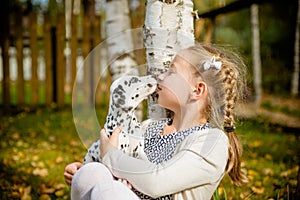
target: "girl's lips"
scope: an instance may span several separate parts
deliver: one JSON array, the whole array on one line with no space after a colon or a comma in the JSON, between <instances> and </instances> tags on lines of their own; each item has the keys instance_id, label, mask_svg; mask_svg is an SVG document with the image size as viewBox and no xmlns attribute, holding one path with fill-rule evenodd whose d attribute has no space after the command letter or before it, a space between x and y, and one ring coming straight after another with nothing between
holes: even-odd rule
<instances>
[{"instance_id":1,"label":"girl's lips","mask_svg":"<svg viewBox=\"0 0 300 200\"><path fill-rule=\"evenodd\" d=\"M157 91L160 91L162 89L158 83L157 87Z\"/></svg>"}]
</instances>

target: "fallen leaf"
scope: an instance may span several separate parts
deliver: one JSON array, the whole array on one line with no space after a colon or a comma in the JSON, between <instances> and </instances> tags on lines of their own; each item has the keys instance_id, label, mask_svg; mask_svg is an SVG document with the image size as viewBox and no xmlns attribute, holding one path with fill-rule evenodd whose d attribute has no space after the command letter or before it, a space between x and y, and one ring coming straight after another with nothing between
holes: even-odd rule
<instances>
[{"instance_id":1,"label":"fallen leaf","mask_svg":"<svg viewBox=\"0 0 300 200\"><path fill-rule=\"evenodd\" d=\"M262 194L264 192L265 188L261 187L262 188L252 186L251 189L252 191L258 194Z\"/></svg>"},{"instance_id":2,"label":"fallen leaf","mask_svg":"<svg viewBox=\"0 0 300 200\"><path fill-rule=\"evenodd\" d=\"M64 195L64 190L59 190L55 192L55 195L59 197Z\"/></svg>"},{"instance_id":3,"label":"fallen leaf","mask_svg":"<svg viewBox=\"0 0 300 200\"><path fill-rule=\"evenodd\" d=\"M44 184L43 183L40 187L40 193L43 194L53 194L55 192L55 188L49 187L48 187Z\"/></svg>"},{"instance_id":4,"label":"fallen leaf","mask_svg":"<svg viewBox=\"0 0 300 200\"><path fill-rule=\"evenodd\" d=\"M59 156L56 158L56 163L60 163L63 162L63 157Z\"/></svg>"},{"instance_id":5,"label":"fallen leaf","mask_svg":"<svg viewBox=\"0 0 300 200\"><path fill-rule=\"evenodd\" d=\"M48 169L44 168L45 169L42 169L37 168L33 170L33 174L39 176L44 177L48 175Z\"/></svg>"},{"instance_id":6,"label":"fallen leaf","mask_svg":"<svg viewBox=\"0 0 300 200\"><path fill-rule=\"evenodd\" d=\"M47 194L42 194L39 198L39 200L51 200L51 197Z\"/></svg>"}]
</instances>

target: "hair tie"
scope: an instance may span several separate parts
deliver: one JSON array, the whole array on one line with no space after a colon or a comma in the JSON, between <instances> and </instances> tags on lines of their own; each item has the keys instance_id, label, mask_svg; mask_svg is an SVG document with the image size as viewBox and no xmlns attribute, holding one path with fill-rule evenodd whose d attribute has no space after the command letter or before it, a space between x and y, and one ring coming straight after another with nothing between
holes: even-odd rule
<instances>
[{"instance_id":1,"label":"hair tie","mask_svg":"<svg viewBox=\"0 0 300 200\"><path fill-rule=\"evenodd\" d=\"M215 56L212 56L211 61L205 61L203 65L205 71L211 68L214 68L218 70L221 68L222 62L220 61L215 61Z\"/></svg>"},{"instance_id":2,"label":"hair tie","mask_svg":"<svg viewBox=\"0 0 300 200\"><path fill-rule=\"evenodd\" d=\"M224 126L224 128L225 132L229 133L230 132L235 132L233 131L237 128L234 126Z\"/></svg>"}]
</instances>

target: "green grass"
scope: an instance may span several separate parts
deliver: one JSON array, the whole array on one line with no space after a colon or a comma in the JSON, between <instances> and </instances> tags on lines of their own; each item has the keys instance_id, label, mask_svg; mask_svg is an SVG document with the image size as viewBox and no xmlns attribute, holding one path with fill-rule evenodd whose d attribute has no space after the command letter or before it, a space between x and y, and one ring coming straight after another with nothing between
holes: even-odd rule
<instances>
[{"instance_id":1,"label":"green grass","mask_svg":"<svg viewBox=\"0 0 300 200\"><path fill-rule=\"evenodd\" d=\"M286 105L281 106L275 105L274 105L269 101L264 101L261 106L261 107L271 111L279 112L284 113L288 115L296 117L300 117L300 110L288 108L290 107Z\"/></svg>"},{"instance_id":2,"label":"green grass","mask_svg":"<svg viewBox=\"0 0 300 200\"><path fill-rule=\"evenodd\" d=\"M297 183L297 177L299 158L298 156L299 152L299 130L295 129L290 129L271 125L267 122L260 119L242 121L238 127L237 132L243 142L244 151L243 158L243 165L247 172L249 183L239 188L232 185L228 176L225 177L220 186L221 194L225 189L227 199L292 199ZM222 200L226 198L218 198Z\"/></svg>"},{"instance_id":3,"label":"green grass","mask_svg":"<svg viewBox=\"0 0 300 200\"><path fill-rule=\"evenodd\" d=\"M46 87L45 82L40 81L39 83L38 92L38 105L45 105L46 99ZM17 83L15 82L11 82L10 85L10 105L16 105L18 104L17 95ZM25 105L31 105L31 85L30 81L25 81L24 86L24 101ZM64 98L64 103L66 104L70 104L71 102L71 98L72 98L70 93L65 93ZM2 82L0 82L0 105L3 104L3 93Z\"/></svg>"},{"instance_id":4,"label":"green grass","mask_svg":"<svg viewBox=\"0 0 300 200\"><path fill-rule=\"evenodd\" d=\"M23 112L12 115L1 115L0 134L0 144L1 148L0 159L0 193L1 199L21 199L30 196L32 200L37 199L69 199L69 190L64 182L63 173L65 166L69 163L75 161L81 161L84 155L86 150L83 146L76 132L73 121L71 109L69 108L58 110L44 108L28 112ZM296 177L299 159L297 156L299 152L299 130L282 127L274 126L261 119L240 121L237 131L243 142L244 146L244 160L243 164L247 171L249 179L249 183L240 188L232 185L228 176L225 176L218 190L218 194L214 194L216 199L291 199L296 186ZM102 121L106 113L105 109L98 109L98 114Z\"/></svg>"}]
</instances>

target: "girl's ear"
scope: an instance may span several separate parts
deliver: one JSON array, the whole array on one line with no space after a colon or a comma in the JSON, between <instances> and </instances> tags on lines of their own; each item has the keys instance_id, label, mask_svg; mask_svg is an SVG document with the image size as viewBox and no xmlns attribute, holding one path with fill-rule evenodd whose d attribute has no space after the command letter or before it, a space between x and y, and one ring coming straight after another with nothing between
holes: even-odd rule
<instances>
[{"instance_id":1,"label":"girl's ear","mask_svg":"<svg viewBox=\"0 0 300 200\"><path fill-rule=\"evenodd\" d=\"M192 98L195 100L200 98L207 94L207 86L205 82L201 81L202 82L199 82L196 84L194 89L193 92Z\"/></svg>"}]
</instances>

